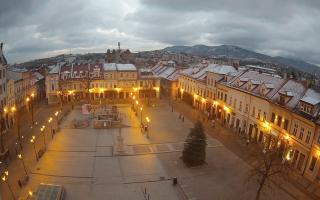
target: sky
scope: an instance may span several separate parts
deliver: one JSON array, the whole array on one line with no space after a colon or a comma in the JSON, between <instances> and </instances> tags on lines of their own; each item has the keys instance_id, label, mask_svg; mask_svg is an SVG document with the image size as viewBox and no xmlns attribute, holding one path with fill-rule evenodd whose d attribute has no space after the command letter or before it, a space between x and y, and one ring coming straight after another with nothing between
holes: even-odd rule
<instances>
[{"instance_id":1,"label":"sky","mask_svg":"<svg viewBox=\"0 0 320 200\"><path fill-rule=\"evenodd\" d=\"M9 63L17 63L33 59L46 57L66 53L106 52L107 48L116 48L118 40L123 48L128 48L134 51L152 50L174 45L190 45L201 44L214 46L224 44L236 45L247 49L273 56L281 56L302 59L320 66L320 0L270 0L266 1L254 0L158 0L28 0L0 0L0 42L4 42L4 52Z\"/></svg>"}]
</instances>

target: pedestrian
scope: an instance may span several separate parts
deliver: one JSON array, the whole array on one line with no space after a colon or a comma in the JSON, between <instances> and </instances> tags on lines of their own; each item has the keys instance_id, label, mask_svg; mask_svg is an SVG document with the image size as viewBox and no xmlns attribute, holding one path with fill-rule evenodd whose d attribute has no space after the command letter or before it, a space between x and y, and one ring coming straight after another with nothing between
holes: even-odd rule
<instances>
[{"instance_id":1,"label":"pedestrian","mask_svg":"<svg viewBox=\"0 0 320 200\"><path fill-rule=\"evenodd\" d=\"M249 142L250 142L248 138L246 141L246 146L248 147L249 146Z\"/></svg>"},{"instance_id":2,"label":"pedestrian","mask_svg":"<svg viewBox=\"0 0 320 200\"><path fill-rule=\"evenodd\" d=\"M181 114L179 114L179 119L181 119Z\"/></svg>"},{"instance_id":3,"label":"pedestrian","mask_svg":"<svg viewBox=\"0 0 320 200\"><path fill-rule=\"evenodd\" d=\"M182 116L182 122L184 122L184 116Z\"/></svg>"},{"instance_id":4,"label":"pedestrian","mask_svg":"<svg viewBox=\"0 0 320 200\"><path fill-rule=\"evenodd\" d=\"M171 112L173 112L173 106L171 106Z\"/></svg>"},{"instance_id":5,"label":"pedestrian","mask_svg":"<svg viewBox=\"0 0 320 200\"><path fill-rule=\"evenodd\" d=\"M213 129L215 126L215 120L213 120L211 121L212 127Z\"/></svg>"}]
</instances>

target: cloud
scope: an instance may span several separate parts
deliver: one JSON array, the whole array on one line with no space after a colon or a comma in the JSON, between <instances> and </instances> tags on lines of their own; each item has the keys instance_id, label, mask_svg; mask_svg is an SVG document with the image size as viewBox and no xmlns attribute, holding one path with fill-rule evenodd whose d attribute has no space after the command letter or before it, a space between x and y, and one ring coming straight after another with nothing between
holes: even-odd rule
<instances>
[{"instance_id":1,"label":"cloud","mask_svg":"<svg viewBox=\"0 0 320 200\"><path fill-rule=\"evenodd\" d=\"M125 47L136 51L156 49L171 45L185 45L204 44L209 45L232 44L274 56L285 56L304 59L310 62L319 64L320 42L318 35L320 31L320 25L317 21L320 17L320 1L314 0L305 1L295 0L271 0L267 1L245 0L204 0L200 1L188 0L129 0L125 1L97 0L93 1L83 0L66 1L62 0L28 0L24 1L14 0L0 0L0 40L5 42L5 52L10 63L66 52L80 53L91 52L105 52L107 48L116 47L118 40Z\"/></svg>"}]
</instances>

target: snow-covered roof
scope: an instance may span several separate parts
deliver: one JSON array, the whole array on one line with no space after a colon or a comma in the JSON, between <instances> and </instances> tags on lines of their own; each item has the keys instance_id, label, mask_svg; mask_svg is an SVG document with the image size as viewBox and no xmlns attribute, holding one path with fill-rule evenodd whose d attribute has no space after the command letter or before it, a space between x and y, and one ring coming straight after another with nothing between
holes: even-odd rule
<instances>
[{"instance_id":1,"label":"snow-covered roof","mask_svg":"<svg viewBox=\"0 0 320 200\"><path fill-rule=\"evenodd\" d=\"M118 72L119 71L136 71L137 70L135 66L132 64L116 64Z\"/></svg>"},{"instance_id":2,"label":"snow-covered roof","mask_svg":"<svg viewBox=\"0 0 320 200\"><path fill-rule=\"evenodd\" d=\"M13 71L7 70L7 78L9 79L13 79L11 80L17 81L22 79L22 73Z\"/></svg>"},{"instance_id":3,"label":"snow-covered roof","mask_svg":"<svg viewBox=\"0 0 320 200\"><path fill-rule=\"evenodd\" d=\"M55 74L59 73L60 67L59 65L55 65L47 67L49 68L49 74Z\"/></svg>"},{"instance_id":4,"label":"snow-covered roof","mask_svg":"<svg viewBox=\"0 0 320 200\"><path fill-rule=\"evenodd\" d=\"M44 79L44 76L38 72L37 72L32 73L34 74L36 81L38 81Z\"/></svg>"},{"instance_id":5,"label":"snow-covered roof","mask_svg":"<svg viewBox=\"0 0 320 200\"><path fill-rule=\"evenodd\" d=\"M274 77L269 74L266 74L260 73L256 71L251 71L249 70L239 74L237 78L227 84L233 87L248 91L248 89L247 84L251 83L255 86L251 88L249 92L255 95L260 96L264 98L269 99L274 95L283 84L285 80L280 78ZM269 89L267 93L266 94L262 94L260 88L265 86ZM239 85L235 80L239 78L241 82L245 82L246 83Z\"/></svg>"},{"instance_id":6,"label":"snow-covered roof","mask_svg":"<svg viewBox=\"0 0 320 200\"><path fill-rule=\"evenodd\" d=\"M104 63L103 66L104 70L107 71L116 71L117 70L116 63Z\"/></svg>"},{"instance_id":7,"label":"snow-covered roof","mask_svg":"<svg viewBox=\"0 0 320 200\"><path fill-rule=\"evenodd\" d=\"M285 106L291 109L292 109L296 106L306 90L305 86L300 82L290 79L291 80L287 80L287 81L278 91L272 98L272 101L276 102L279 101L280 95L278 94L282 94L292 97L287 101Z\"/></svg>"},{"instance_id":8,"label":"snow-covered roof","mask_svg":"<svg viewBox=\"0 0 320 200\"><path fill-rule=\"evenodd\" d=\"M306 92L304 96L302 97L301 101L303 101L312 105L316 105L316 104L320 103L320 93L319 93L314 90L309 88Z\"/></svg>"},{"instance_id":9,"label":"snow-covered roof","mask_svg":"<svg viewBox=\"0 0 320 200\"><path fill-rule=\"evenodd\" d=\"M208 67L208 71L210 71L217 74L225 75L231 73L236 73L237 71L233 66L227 65L226 65L210 64Z\"/></svg>"}]
</instances>

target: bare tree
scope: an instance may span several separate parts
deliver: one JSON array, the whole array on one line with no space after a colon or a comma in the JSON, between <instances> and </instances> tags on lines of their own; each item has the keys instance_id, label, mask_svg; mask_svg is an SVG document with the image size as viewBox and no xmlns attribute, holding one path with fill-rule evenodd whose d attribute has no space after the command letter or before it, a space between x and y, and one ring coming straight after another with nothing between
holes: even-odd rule
<instances>
[{"instance_id":1,"label":"bare tree","mask_svg":"<svg viewBox=\"0 0 320 200\"><path fill-rule=\"evenodd\" d=\"M254 162L252 167L248 174L248 181L256 181L258 184L258 190L257 188L255 199L259 200L264 190L268 188L272 191L274 186L274 182L278 178L282 178L286 179L292 171L291 166L287 158L282 159L283 151L277 147L272 149L266 150L264 152L254 155L255 162Z\"/></svg>"}]
</instances>

